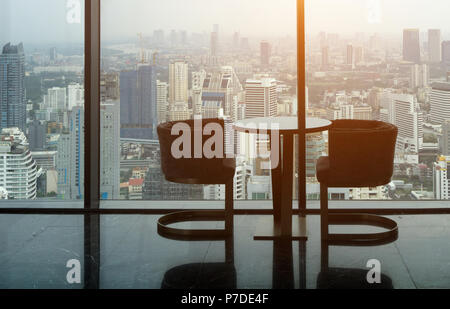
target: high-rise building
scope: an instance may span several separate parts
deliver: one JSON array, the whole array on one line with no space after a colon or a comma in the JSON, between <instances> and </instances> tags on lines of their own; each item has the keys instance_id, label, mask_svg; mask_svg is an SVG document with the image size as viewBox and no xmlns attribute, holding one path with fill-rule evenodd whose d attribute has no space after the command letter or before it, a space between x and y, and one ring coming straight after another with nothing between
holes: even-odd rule
<instances>
[{"instance_id":1,"label":"high-rise building","mask_svg":"<svg viewBox=\"0 0 450 309\"><path fill-rule=\"evenodd\" d=\"M442 200L446 200L450 199L450 190L449 181L450 181L448 172L449 168L450 160L450 156L441 156L438 160L438 162L434 163L433 170L433 184L435 199Z\"/></svg>"},{"instance_id":2,"label":"high-rise building","mask_svg":"<svg viewBox=\"0 0 450 309\"><path fill-rule=\"evenodd\" d=\"M169 104L172 104L176 102L183 102L188 103L188 63L183 60L178 60L170 63L169 68Z\"/></svg>"},{"instance_id":3,"label":"high-rise building","mask_svg":"<svg viewBox=\"0 0 450 309\"><path fill-rule=\"evenodd\" d=\"M432 83L432 89L430 99L430 119L432 123L438 124L442 124L446 119L450 119L450 83Z\"/></svg>"},{"instance_id":4,"label":"high-rise building","mask_svg":"<svg viewBox=\"0 0 450 309\"><path fill-rule=\"evenodd\" d=\"M105 102L107 100L111 100L115 101L120 99L120 90L119 73L117 72L103 72L101 73L100 84L100 90L101 102Z\"/></svg>"},{"instance_id":5,"label":"high-rise building","mask_svg":"<svg viewBox=\"0 0 450 309\"><path fill-rule=\"evenodd\" d=\"M37 192L37 178L40 176L41 170L37 168L36 162L31 155L26 138L18 128L9 128L7 129L3 129L0 135L0 164L2 167L0 170L0 186L2 192L6 192L9 199L27 199L35 199Z\"/></svg>"},{"instance_id":6,"label":"high-rise building","mask_svg":"<svg viewBox=\"0 0 450 309\"><path fill-rule=\"evenodd\" d=\"M328 67L329 63L329 47L327 46L323 46L321 50L322 50L322 68L325 69Z\"/></svg>"},{"instance_id":7,"label":"high-rise building","mask_svg":"<svg viewBox=\"0 0 450 309\"><path fill-rule=\"evenodd\" d=\"M172 121L189 119L190 117L188 102L188 63L183 60L172 61L169 65L169 120Z\"/></svg>"},{"instance_id":8,"label":"high-rise building","mask_svg":"<svg viewBox=\"0 0 450 309\"><path fill-rule=\"evenodd\" d=\"M441 51L442 63L445 65L450 65L450 41L443 41L441 45L442 46Z\"/></svg>"},{"instance_id":9,"label":"high-rise building","mask_svg":"<svg viewBox=\"0 0 450 309\"><path fill-rule=\"evenodd\" d=\"M347 48L346 63L348 65L354 65L354 50L353 45L349 44L348 46L347 44Z\"/></svg>"},{"instance_id":10,"label":"high-rise building","mask_svg":"<svg viewBox=\"0 0 450 309\"><path fill-rule=\"evenodd\" d=\"M450 156L450 119L447 119L443 122L442 127L442 135L439 141L440 146L440 150L442 154L446 156Z\"/></svg>"},{"instance_id":11,"label":"high-rise building","mask_svg":"<svg viewBox=\"0 0 450 309\"><path fill-rule=\"evenodd\" d=\"M46 126L41 121L37 120L33 120L29 125L28 133L29 147L31 151L42 150L44 149L46 141Z\"/></svg>"},{"instance_id":12,"label":"high-rise building","mask_svg":"<svg viewBox=\"0 0 450 309\"><path fill-rule=\"evenodd\" d=\"M25 58L23 44L15 45L8 43L3 48L2 53L0 56L0 128L18 127L20 130L25 131L26 121L26 109L25 86L24 82L25 76Z\"/></svg>"},{"instance_id":13,"label":"high-rise building","mask_svg":"<svg viewBox=\"0 0 450 309\"><path fill-rule=\"evenodd\" d=\"M420 63L420 50L419 29L405 29L403 32L403 60L416 63Z\"/></svg>"},{"instance_id":14,"label":"high-rise building","mask_svg":"<svg viewBox=\"0 0 450 309\"><path fill-rule=\"evenodd\" d=\"M275 117L277 112L277 94L276 90L277 84L276 80L272 78L263 78L261 79L247 79L245 86L245 102L246 106L245 115L246 118L264 117Z\"/></svg>"},{"instance_id":15,"label":"high-rise building","mask_svg":"<svg viewBox=\"0 0 450 309\"><path fill-rule=\"evenodd\" d=\"M260 45L260 48L261 66L266 68L270 65L271 51L271 47L270 43L266 41L262 41Z\"/></svg>"},{"instance_id":16,"label":"high-rise building","mask_svg":"<svg viewBox=\"0 0 450 309\"><path fill-rule=\"evenodd\" d=\"M404 94L402 95L395 95L393 99L394 101L394 123L398 128L397 150L417 153L423 140L423 121L421 112L418 111L414 101L414 97L412 95Z\"/></svg>"},{"instance_id":17,"label":"high-rise building","mask_svg":"<svg viewBox=\"0 0 450 309\"><path fill-rule=\"evenodd\" d=\"M58 174L58 195L63 199L82 199L84 195L84 111L83 107L74 107L70 113L69 129L62 133L59 138L57 145L57 154L56 163Z\"/></svg>"},{"instance_id":18,"label":"high-rise building","mask_svg":"<svg viewBox=\"0 0 450 309\"><path fill-rule=\"evenodd\" d=\"M136 71L121 72L120 77L120 105L121 137L144 139L150 139L154 138L156 134L157 118L157 101L156 78L155 68L151 65L147 64L138 64Z\"/></svg>"},{"instance_id":19,"label":"high-rise building","mask_svg":"<svg viewBox=\"0 0 450 309\"><path fill-rule=\"evenodd\" d=\"M430 62L437 63L441 61L441 30L439 29L429 29L428 32L428 50L429 60Z\"/></svg>"},{"instance_id":20,"label":"high-rise building","mask_svg":"<svg viewBox=\"0 0 450 309\"><path fill-rule=\"evenodd\" d=\"M68 104L68 110L72 110L73 107L78 106L84 106L84 88L82 85L78 84L70 84L72 85L68 85L68 94L67 98Z\"/></svg>"},{"instance_id":21,"label":"high-rise building","mask_svg":"<svg viewBox=\"0 0 450 309\"><path fill-rule=\"evenodd\" d=\"M67 90L66 88L56 87L52 87L54 88L49 88L47 91L47 95L44 95L44 108L49 110L54 109L52 110L66 111L67 109Z\"/></svg>"},{"instance_id":22,"label":"high-rise building","mask_svg":"<svg viewBox=\"0 0 450 309\"><path fill-rule=\"evenodd\" d=\"M210 48L211 56L213 57L217 57L218 53L219 44L218 40L219 40L217 32L212 32L211 35L211 39L210 43L211 47Z\"/></svg>"},{"instance_id":23,"label":"high-rise building","mask_svg":"<svg viewBox=\"0 0 450 309\"><path fill-rule=\"evenodd\" d=\"M158 124L166 122L168 117L168 90L169 86L168 83L162 82L158 80L157 81L157 100L158 120Z\"/></svg>"},{"instance_id":24,"label":"high-rise building","mask_svg":"<svg viewBox=\"0 0 450 309\"><path fill-rule=\"evenodd\" d=\"M106 101L105 103L101 103L100 110L100 123L101 127L100 150L100 193L102 199L109 199L118 200L120 197L120 134L120 101Z\"/></svg>"},{"instance_id":25,"label":"high-rise building","mask_svg":"<svg viewBox=\"0 0 450 309\"><path fill-rule=\"evenodd\" d=\"M427 87L429 82L429 72L428 65L424 64L418 65L420 64L413 64L411 67L410 83L410 87L413 88L418 88Z\"/></svg>"}]
</instances>

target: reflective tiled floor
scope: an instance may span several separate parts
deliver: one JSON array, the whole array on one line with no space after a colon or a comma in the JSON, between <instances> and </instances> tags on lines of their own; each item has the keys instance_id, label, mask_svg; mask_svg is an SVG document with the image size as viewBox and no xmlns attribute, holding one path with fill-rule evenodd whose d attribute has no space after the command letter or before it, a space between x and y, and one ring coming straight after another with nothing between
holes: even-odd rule
<instances>
[{"instance_id":1,"label":"reflective tiled floor","mask_svg":"<svg viewBox=\"0 0 450 309\"><path fill-rule=\"evenodd\" d=\"M319 239L319 216L307 216L307 231L309 238L306 243L292 242L254 241L252 237L271 225L272 216L241 215L235 217L234 241L223 241L177 241L163 238L156 233L156 221L159 216L103 215L100 219L100 253L99 288L161 288L163 282L180 285L188 270L190 276L199 276L199 272L221 272L222 276L209 284L230 284L238 288L304 288L317 288L321 269L321 254L324 250ZM14 215L0 215L0 288L82 288L84 284L69 284L65 278L69 269L65 266L68 260L79 259L84 273L84 216ZM356 276L365 276L368 270L365 265L369 259L380 260L382 274L391 279L393 288L450 288L450 216L442 215L416 216L391 216L399 225L399 238L394 243L373 247L329 247L329 268L365 270ZM174 268L191 263L190 267Z\"/></svg>"}]
</instances>

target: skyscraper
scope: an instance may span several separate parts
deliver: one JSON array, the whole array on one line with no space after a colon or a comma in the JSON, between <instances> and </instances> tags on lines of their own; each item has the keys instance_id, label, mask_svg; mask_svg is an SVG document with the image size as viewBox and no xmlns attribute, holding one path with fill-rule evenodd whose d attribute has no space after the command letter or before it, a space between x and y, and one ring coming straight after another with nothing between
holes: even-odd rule
<instances>
[{"instance_id":1,"label":"skyscraper","mask_svg":"<svg viewBox=\"0 0 450 309\"><path fill-rule=\"evenodd\" d=\"M169 120L173 121L180 120L184 120L190 118L188 102L188 63L183 60L177 60L170 63L169 68Z\"/></svg>"},{"instance_id":2,"label":"skyscraper","mask_svg":"<svg viewBox=\"0 0 450 309\"><path fill-rule=\"evenodd\" d=\"M450 41L443 41L441 45L442 46L441 51L442 63L445 65L450 65Z\"/></svg>"},{"instance_id":3,"label":"skyscraper","mask_svg":"<svg viewBox=\"0 0 450 309\"><path fill-rule=\"evenodd\" d=\"M270 64L271 51L271 47L270 43L266 41L262 41L260 45L260 49L261 65L263 67L268 67Z\"/></svg>"},{"instance_id":4,"label":"skyscraper","mask_svg":"<svg viewBox=\"0 0 450 309\"><path fill-rule=\"evenodd\" d=\"M11 128L9 129L2 129L0 136L0 160L3 166L0 170L0 188L2 188L2 193L6 193L9 199L36 199L37 179L40 176L41 170L37 168L36 161L32 158L27 141L22 132L16 128ZM22 136L22 138L17 138L18 136Z\"/></svg>"},{"instance_id":5,"label":"skyscraper","mask_svg":"<svg viewBox=\"0 0 450 309\"><path fill-rule=\"evenodd\" d=\"M173 104L177 102L181 102L188 103L188 63L183 60L178 60L170 63L169 68L169 104Z\"/></svg>"},{"instance_id":6,"label":"skyscraper","mask_svg":"<svg viewBox=\"0 0 450 309\"><path fill-rule=\"evenodd\" d=\"M100 152L101 156L100 161L100 191L102 199L110 199L117 200L120 196L120 136L120 101L109 101L111 100L101 103L100 110L101 138L100 145Z\"/></svg>"},{"instance_id":7,"label":"skyscraper","mask_svg":"<svg viewBox=\"0 0 450 309\"><path fill-rule=\"evenodd\" d=\"M84 193L84 111L83 107L74 107L70 113L69 127L67 131L60 135L57 145L57 154L56 163L58 174L58 195L63 199L83 199Z\"/></svg>"},{"instance_id":8,"label":"skyscraper","mask_svg":"<svg viewBox=\"0 0 450 309\"><path fill-rule=\"evenodd\" d=\"M212 32L211 34L210 49L212 58L213 57L217 57L218 53L218 33L216 32Z\"/></svg>"},{"instance_id":9,"label":"skyscraper","mask_svg":"<svg viewBox=\"0 0 450 309\"><path fill-rule=\"evenodd\" d=\"M277 83L275 79L271 78L263 78L258 80L252 79L247 79L245 86L245 101L246 107L245 116L246 118L265 117L275 117L277 113L277 95L276 91Z\"/></svg>"},{"instance_id":10,"label":"skyscraper","mask_svg":"<svg viewBox=\"0 0 450 309\"><path fill-rule=\"evenodd\" d=\"M418 65L420 64L415 64L411 66L411 68L410 87L413 88L418 88L427 87L429 82L429 70L427 65L426 64Z\"/></svg>"},{"instance_id":11,"label":"skyscraper","mask_svg":"<svg viewBox=\"0 0 450 309\"><path fill-rule=\"evenodd\" d=\"M438 124L442 124L446 119L450 119L450 83L432 83L432 90L430 98L430 119L432 123Z\"/></svg>"},{"instance_id":12,"label":"skyscraper","mask_svg":"<svg viewBox=\"0 0 450 309\"><path fill-rule=\"evenodd\" d=\"M428 32L428 47L429 61L432 62L437 63L441 61L441 33L440 29L429 29Z\"/></svg>"},{"instance_id":13,"label":"skyscraper","mask_svg":"<svg viewBox=\"0 0 450 309\"><path fill-rule=\"evenodd\" d=\"M419 33L419 29L405 29L403 32L403 60L416 63L420 63L420 46Z\"/></svg>"},{"instance_id":14,"label":"skyscraper","mask_svg":"<svg viewBox=\"0 0 450 309\"><path fill-rule=\"evenodd\" d=\"M20 130L25 131L26 121L26 108L25 87L24 83L25 75L25 58L23 44L15 45L8 43L3 48L2 54L0 56L0 128L18 127Z\"/></svg>"},{"instance_id":15,"label":"skyscraper","mask_svg":"<svg viewBox=\"0 0 450 309\"><path fill-rule=\"evenodd\" d=\"M326 69L328 67L329 63L329 47L327 46L323 46L321 50L322 50L322 69Z\"/></svg>"},{"instance_id":16,"label":"skyscraper","mask_svg":"<svg viewBox=\"0 0 450 309\"><path fill-rule=\"evenodd\" d=\"M121 72L120 77L120 107L121 137L144 139L150 139L154 138L157 124L157 102L156 79L155 69L152 65L146 64L138 64L136 71Z\"/></svg>"},{"instance_id":17,"label":"skyscraper","mask_svg":"<svg viewBox=\"0 0 450 309\"><path fill-rule=\"evenodd\" d=\"M158 120L158 124L163 123L167 121L168 101L168 88L169 88L167 83L157 80L157 100Z\"/></svg>"},{"instance_id":18,"label":"skyscraper","mask_svg":"<svg viewBox=\"0 0 450 309\"><path fill-rule=\"evenodd\" d=\"M349 65L353 65L354 63L354 50L352 45L350 44L348 45L347 46L347 55L346 64Z\"/></svg>"},{"instance_id":19,"label":"skyscraper","mask_svg":"<svg viewBox=\"0 0 450 309\"><path fill-rule=\"evenodd\" d=\"M435 198L439 200L448 200L450 197L450 185L449 187L450 181L448 171L450 164L450 156L443 156L438 159L438 162L433 164L433 183Z\"/></svg>"}]
</instances>

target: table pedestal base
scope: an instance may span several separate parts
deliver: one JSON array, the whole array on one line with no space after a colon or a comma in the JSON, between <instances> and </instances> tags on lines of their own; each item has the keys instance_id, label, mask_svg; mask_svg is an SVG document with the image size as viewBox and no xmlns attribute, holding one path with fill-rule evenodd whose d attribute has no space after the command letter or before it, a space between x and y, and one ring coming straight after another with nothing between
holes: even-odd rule
<instances>
[{"instance_id":1,"label":"table pedestal base","mask_svg":"<svg viewBox=\"0 0 450 309\"><path fill-rule=\"evenodd\" d=\"M287 235L282 235L280 226L275 223L271 228L265 227L263 231L257 232L257 236L253 236L255 241L267 241L281 239L289 239L295 241L307 241L308 239L306 225L306 217L295 217L299 218L293 222L295 223L292 226L292 233Z\"/></svg>"}]
</instances>

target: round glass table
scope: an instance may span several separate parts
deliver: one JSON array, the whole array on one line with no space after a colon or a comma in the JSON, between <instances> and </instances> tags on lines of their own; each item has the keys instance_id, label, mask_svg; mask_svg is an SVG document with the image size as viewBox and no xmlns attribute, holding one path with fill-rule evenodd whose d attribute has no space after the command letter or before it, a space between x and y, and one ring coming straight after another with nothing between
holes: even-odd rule
<instances>
[{"instance_id":1,"label":"round glass table","mask_svg":"<svg viewBox=\"0 0 450 309\"><path fill-rule=\"evenodd\" d=\"M268 240L283 237L288 237L296 239L305 239L305 236L292 237L292 211L293 179L294 135L301 133L298 128L298 121L297 117L266 117L262 118L254 118L237 121L234 126L234 129L239 132L253 134L269 135L270 145L272 189L274 216L274 227L272 235L266 236L255 236L255 240ZM307 118L305 134L320 132L328 130L332 126L332 122L327 120L316 118Z\"/></svg>"}]
</instances>

